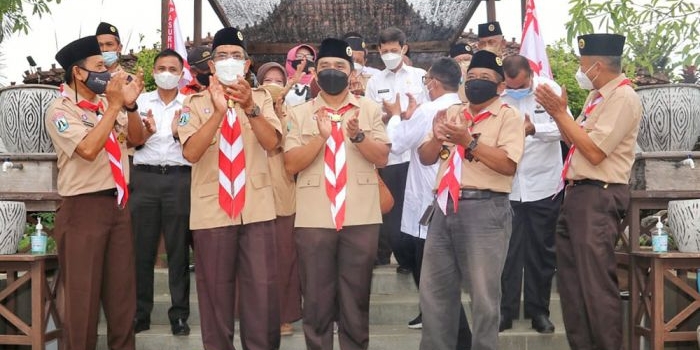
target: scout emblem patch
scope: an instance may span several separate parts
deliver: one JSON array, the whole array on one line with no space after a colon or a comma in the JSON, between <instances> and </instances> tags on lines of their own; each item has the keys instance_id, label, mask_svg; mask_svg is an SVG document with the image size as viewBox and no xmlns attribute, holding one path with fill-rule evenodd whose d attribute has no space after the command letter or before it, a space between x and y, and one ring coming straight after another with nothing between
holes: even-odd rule
<instances>
[{"instance_id":1,"label":"scout emblem patch","mask_svg":"<svg viewBox=\"0 0 700 350\"><path fill-rule=\"evenodd\" d=\"M126 134L122 132L120 132L117 137L117 141L122 144L126 141Z\"/></svg>"},{"instance_id":2,"label":"scout emblem patch","mask_svg":"<svg viewBox=\"0 0 700 350\"><path fill-rule=\"evenodd\" d=\"M69 125L66 119L64 114L58 114L53 117L54 126L55 125L56 127L58 132L62 132L66 131L69 127Z\"/></svg>"},{"instance_id":3,"label":"scout emblem patch","mask_svg":"<svg viewBox=\"0 0 700 350\"><path fill-rule=\"evenodd\" d=\"M450 152L449 148L445 145L443 145L441 151L440 149L439 155L440 159L445 160L446 160L449 158Z\"/></svg>"},{"instance_id":4,"label":"scout emblem patch","mask_svg":"<svg viewBox=\"0 0 700 350\"><path fill-rule=\"evenodd\" d=\"M190 111L189 107L184 107L182 110L182 111L179 118L178 123L179 126L183 126L187 125L190 119Z\"/></svg>"},{"instance_id":5,"label":"scout emblem patch","mask_svg":"<svg viewBox=\"0 0 700 350\"><path fill-rule=\"evenodd\" d=\"M335 113L329 113L329 117L332 122L342 122L343 118L342 119L342 115Z\"/></svg>"}]
</instances>

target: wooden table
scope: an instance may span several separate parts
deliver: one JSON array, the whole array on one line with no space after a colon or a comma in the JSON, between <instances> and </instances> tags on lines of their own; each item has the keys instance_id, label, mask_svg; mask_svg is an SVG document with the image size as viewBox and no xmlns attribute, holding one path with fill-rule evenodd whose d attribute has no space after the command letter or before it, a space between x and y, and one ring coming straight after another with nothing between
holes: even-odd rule
<instances>
[{"instance_id":1,"label":"wooden table","mask_svg":"<svg viewBox=\"0 0 700 350\"><path fill-rule=\"evenodd\" d=\"M7 286L0 291L0 316L9 322L8 328L16 327L22 334L0 334L0 345L30 345L33 350L44 350L46 342L61 337L62 324L56 306L56 294L59 278L57 257L53 254L47 255L14 254L10 255L0 255L0 271L7 274ZM16 292L24 284L29 284L31 291L31 321L29 325L19 318L14 309ZM48 321L51 316L56 326L56 330L46 332Z\"/></svg>"},{"instance_id":2,"label":"wooden table","mask_svg":"<svg viewBox=\"0 0 700 350\"><path fill-rule=\"evenodd\" d=\"M630 252L630 321L629 325L630 343L629 349L640 349L640 336L644 336L650 341L650 350L663 350L665 342L680 341L697 341L697 333L693 326L693 331L682 331L677 329L679 325L700 310L700 294L697 290L695 283L689 283L687 277L687 271L695 272L700 266L700 253L682 253L678 252L660 253L655 253L648 251ZM688 296L690 304L666 321L664 314L665 292L665 281L669 282L678 290L677 294Z\"/></svg>"}]
</instances>

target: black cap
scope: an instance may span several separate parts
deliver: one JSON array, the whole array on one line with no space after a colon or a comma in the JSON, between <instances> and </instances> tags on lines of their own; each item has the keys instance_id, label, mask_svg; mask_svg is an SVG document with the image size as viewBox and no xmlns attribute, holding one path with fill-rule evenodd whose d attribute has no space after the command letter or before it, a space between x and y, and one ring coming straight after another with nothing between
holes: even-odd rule
<instances>
[{"instance_id":1,"label":"black cap","mask_svg":"<svg viewBox=\"0 0 700 350\"><path fill-rule=\"evenodd\" d=\"M236 45L242 47L244 50L245 48L243 33L234 27L226 27L216 32L212 44L212 51L214 51L218 46L223 45Z\"/></svg>"},{"instance_id":2,"label":"black cap","mask_svg":"<svg viewBox=\"0 0 700 350\"><path fill-rule=\"evenodd\" d=\"M354 51L362 51L366 50L366 44L362 36L358 33L354 32L349 32L351 33L347 33L343 36L343 40L345 40L350 46Z\"/></svg>"},{"instance_id":3,"label":"black cap","mask_svg":"<svg viewBox=\"0 0 700 350\"><path fill-rule=\"evenodd\" d=\"M498 35L502 35L502 33L500 25L498 21L493 21L495 22L491 22L483 23L478 25L478 38L482 38L487 37Z\"/></svg>"},{"instance_id":4,"label":"black cap","mask_svg":"<svg viewBox=\"0 0 700 350\"><path fill-rule=\"evenodd\" d=\"M465 43L460 43L456 44L453 44L450 49L449 56L453 58L463 54L468 54L473 55L474 53L473 49L469 44Z\"/></svg>"},{"instance_id":5,"label":"black cap","mask_svg":"<svg viewBox=\"0 0 700 350\"><path fill-rule=\"evenodd\" d=\"M55 56L56 61L66 70L68 70L77 62L90 56L101 55L101 51L96 36L90 36L78 39L64 46Z\"/></svg>"},{"instance_id":6,"label":"black cap","mask_svg":"<svg viewBox=\"0 0 700 350\"><path fill-rule=\"evenodd\" d=\"M208 71L209 69L207 63L211 58L211 49L207 46L197 46L190 49L187 56L187 61L189 65L198 69L202 71Z\"/></svg>"},{"instance_id":7,"label":"black cap","mask_svg":"<svg viewBox=\"0 0 700 350\"><path fill-rule=\"evenodd\" d=\"M581 56L620 56L622 55L626 37L618 34L602 34L592 34L582 35L578 37L578 42L579 52Z\"/></svg>"},{"instance_id":8,"label":"black cap","mask_svg":"<svg viewBox=\"0 0 700 350\"><path fill-rule=\"evenodd\" d=\"M327 38L322 41L317 56L317 61L324 57L335 57L342 58L348 60L351 66L353 65L352 52L353 52L351 47L346 41L334 38Z\"/></svg>"},{"instance_id":9,"label":"black cap","mask_svg":"<svg viewBox=\"0 0 700 350\"><path fill-rule=\"evenodd\" d=\"M119 33L116 27L110 24L105 22L101 22L97 27L95 35L110 34L115 36L119 39Z\"/></svg>"},{"instance_id":10,"label":"black cap","mask_svg":"<svg viewBox=\"0 0 700 350\"><path fill-rule=\"evenodd\" d=\"M471 62L467 70L467 72L474 68L487 68L493 70L497 73L502 77L504 77L504 71L502 65L502 59L495 54L487 50L480 50L473 55Z\"/></svg>"}]
</instances>

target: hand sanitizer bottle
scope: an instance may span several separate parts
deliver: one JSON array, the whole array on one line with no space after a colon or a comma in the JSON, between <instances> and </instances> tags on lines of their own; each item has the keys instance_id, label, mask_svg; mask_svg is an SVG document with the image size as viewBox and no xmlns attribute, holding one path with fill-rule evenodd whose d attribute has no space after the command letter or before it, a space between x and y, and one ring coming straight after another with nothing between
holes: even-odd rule
<instances>
[{"instance_id":1,"label":"hand sanitizer bottle","mask_svg":"<svg viewBox=\"0 0 700 350\"><path fill-rule=\"evenodd\" d=\"M668 234L664 231L662 222L660 220L661 216L657 216L657 221L654 232L652 234L652 241L653 251L661 253L668 251Z\"/></svg>"},{"instance_id":2,"label":"hand sanitizer bottle","mask_svg":"<svg viewBox=\"0 0 700 350\"><path fill-rule=\"evenodd\" d=\"M43 231L43 226L41 223L41 217L37 217L38 221L35 232L31 237L31 254L45 254L47 245L47 235Z\"/></svg>"}]
</instances>

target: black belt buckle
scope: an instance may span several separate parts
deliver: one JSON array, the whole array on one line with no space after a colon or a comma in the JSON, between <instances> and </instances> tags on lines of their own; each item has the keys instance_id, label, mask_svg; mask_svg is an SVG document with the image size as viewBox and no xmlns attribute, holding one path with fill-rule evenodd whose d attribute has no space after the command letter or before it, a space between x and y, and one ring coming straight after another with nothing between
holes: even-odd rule
<instances>
[{"instance_id":1,"label":"black belt buckle","mask_svg":"<svg viewBox=\"0 0 700 350\"><path fill-rule=\"evenodd\" d=\"M159 168L161 174L166 174L168 171L168 166L164 165L160 165Z\"/></svg>"}]
</instances>

